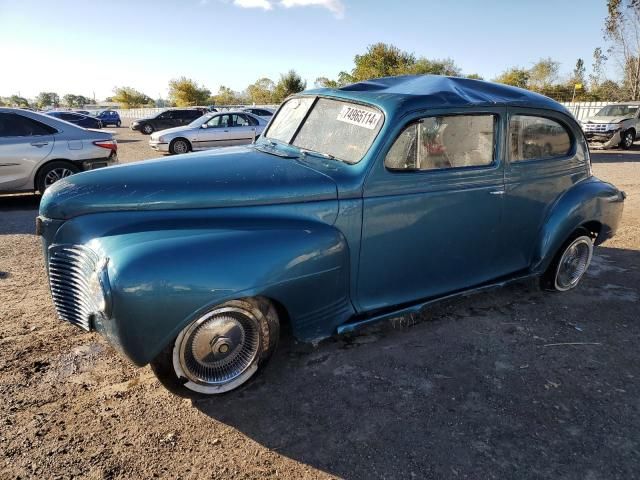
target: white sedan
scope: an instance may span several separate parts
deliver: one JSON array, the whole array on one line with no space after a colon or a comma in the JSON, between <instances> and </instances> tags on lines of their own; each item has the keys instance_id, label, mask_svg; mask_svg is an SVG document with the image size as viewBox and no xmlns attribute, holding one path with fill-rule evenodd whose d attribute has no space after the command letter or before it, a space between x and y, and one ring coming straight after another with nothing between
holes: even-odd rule
<instances>
[{"instance_id":1,"label":"white sedan","mask_svg":"<svg viewBox=\"0 0 640 480\"><path fill-rule=\"evenodd\" d=\"M247 112L236 111L207 114L195 120L188 125L164 130L153 133L150 138L149 144L154 150L176 154L186 153L192 151L204 150L217 147L250 144L262 133L267 124L268 120Z\"/></svg>"}]
</instances>

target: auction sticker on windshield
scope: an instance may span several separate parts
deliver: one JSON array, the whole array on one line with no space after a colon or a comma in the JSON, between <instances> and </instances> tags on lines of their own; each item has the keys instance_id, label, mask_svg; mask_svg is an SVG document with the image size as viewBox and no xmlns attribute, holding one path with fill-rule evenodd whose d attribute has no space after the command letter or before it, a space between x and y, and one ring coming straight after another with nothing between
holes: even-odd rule
<instances>
[{"instance_id":1,"label":"auction sticker on windshield","mask_svg":"<svg viewBox=\"0 0 640 480\"><path fill-rule=\"evenodd\" d=\"M382 115L381 113L373 111L346 105L344 105L338 115L336 120L352 124L369 129L375 129Z\"/></svg>"}]
</instances>

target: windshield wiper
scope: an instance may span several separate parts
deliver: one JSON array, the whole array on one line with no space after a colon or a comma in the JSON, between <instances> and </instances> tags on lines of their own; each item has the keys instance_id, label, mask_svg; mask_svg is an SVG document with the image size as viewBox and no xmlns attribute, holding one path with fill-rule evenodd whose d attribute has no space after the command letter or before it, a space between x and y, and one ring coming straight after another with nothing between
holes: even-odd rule
<instances>
[{"instance_id":1,"label":"windshield wiper","mask_svg":"<svg viewBox=\"0 0 640 480\"><path fill-rule=\"evenodd\" d=\"M276 142L266 141L259 144L255 144L249 145L252 147L262 152L284 158L295 158L298 156L293 154L284 152L285 151L275 150L278 145Z\"/></svg>"},{"instance_id":2,"label":"windshield wiper","mask_svg":"<svg viewBox=\"0 0 640 480\"><path fill-rule=\"evenodd\" d=\"M334 156L329 154L315 151L301 148L299 148L300 152L304 155L310 155L332 160L338 160Z\"/></svg>"}]
</instances>

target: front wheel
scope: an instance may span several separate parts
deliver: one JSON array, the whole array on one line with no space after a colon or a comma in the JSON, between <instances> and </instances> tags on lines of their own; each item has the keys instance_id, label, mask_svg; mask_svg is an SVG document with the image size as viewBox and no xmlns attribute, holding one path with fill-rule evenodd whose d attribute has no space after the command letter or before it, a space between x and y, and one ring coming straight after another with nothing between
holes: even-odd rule
<instances>
[{"instance_id":1,"label":"front wheel","mask_svg":"<svg viewBox=\"0 0 640 480\"><path fill-rule=\"evenodd\" d=\"M560 250L545 273L542 278L542 285L545 290L564 292L576 287L587 270L590 264L593 253L593 242L590 236L581 233L577 233L569 239Z\"/></svg>"},{"instance_id":2,"label":"front wheel","mask_svg":"<svg viewBox=\"0 0 640 480\"><path fill-rule=\"evenodd\" d=\"M154 128L149 124L144 124L146 125L143 125L142 129L141 129L144 134L149 135L153 133L154 132Z\"/></svg>"},{"instance_id":3,"label":"front wheel","mask_svg":"<svg viewBox=\"0 0 640 480\"><path fill-rule=\"evenodd\" d=\"M169 152L172 154L182 154L187 153L191 150L191 146L187 140L183 139L175 139L170 143L169 148Z\"/></svg>"},{"instance_id":4,"label":"front wheel","mask_svg":"<svg viewBox=\"0 0 640 480\"><path fill-rule=\"evenodd\" d=\"M275 349L279 335L279 321L275 308L268 300L260 298L249 298L230 301L213 308L185 327L178 335L150 364L155 375L166 388L176 395L189 398L208 397L213 396L234 390L247 383L266 362Z\"/></svg>"},{"instance_id":5,"label":"front wheel","mask_svg":"<svg viewBox=\"0 0 640 480\"><path fill-rule=\"evenodd\" d=\"M620 143L620 147L624 149L630 149L632 146L634 142L635 138L635 134L633 130L629 130L622 133L622 138Z\"/></svg>"},{"instance_id":6,"label":"front wheel","mask_svg":"<svg viewBox=\"0 0 640 480\"><path fill-rule=\"evenodd\" d=\"M116 127L120 128L122 124L121 121L117 121L116 123Z\"/></svg>"}]
</instances>

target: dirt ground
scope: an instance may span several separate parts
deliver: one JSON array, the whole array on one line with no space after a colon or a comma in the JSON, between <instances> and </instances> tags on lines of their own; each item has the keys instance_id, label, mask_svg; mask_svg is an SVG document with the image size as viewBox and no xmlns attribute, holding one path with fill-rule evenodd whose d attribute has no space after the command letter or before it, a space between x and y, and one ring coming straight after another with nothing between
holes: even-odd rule
<instances>
[{"instance_id":1,"label":"dirt ground","mask_svg":"<svg viewBox=\"0 0 640 480\"><path fill-rule=\"evenodd\" d=\"M173 397L158 384L149 368L135 369L96 334L88 334L57 319L50 300L39 241L33 231L39 197L26 195L0 197L0 478L181 478L288 479L341 477L350 479L393 478L525 479L530 478L594 479L627 479L640 477L640 379L640 147L630 152L603 152L593 155L595 174L618 185L628 193L623 222L617 237L598 248L588 275L577 289L565 294L544 294L531 282L443 303L429 309L419 318L380 324L351 336L335 337L314 348L285 338L270 365L246 390L214 401L192 402ZM121 161L154 157L144 136L124 128L116 129ZM580 345L552 345L572 342L591 343Z\"/></svg>"}]
</instances>

